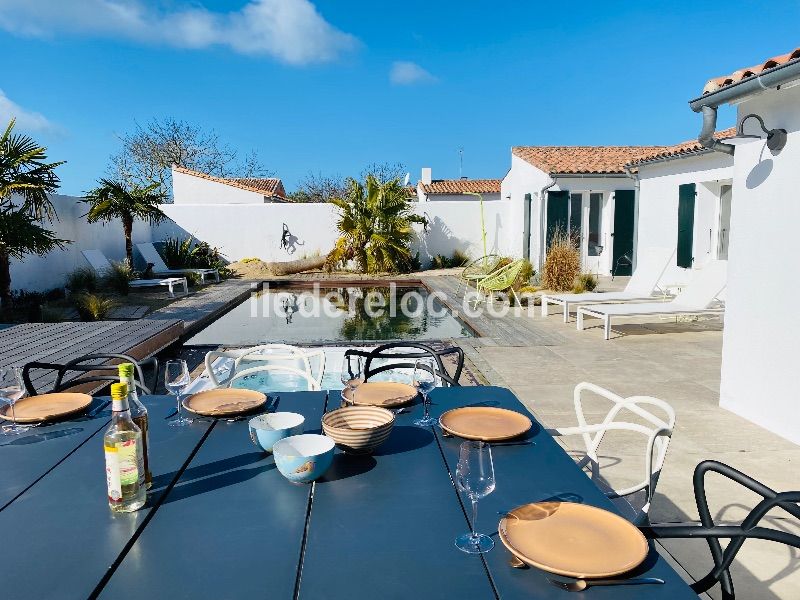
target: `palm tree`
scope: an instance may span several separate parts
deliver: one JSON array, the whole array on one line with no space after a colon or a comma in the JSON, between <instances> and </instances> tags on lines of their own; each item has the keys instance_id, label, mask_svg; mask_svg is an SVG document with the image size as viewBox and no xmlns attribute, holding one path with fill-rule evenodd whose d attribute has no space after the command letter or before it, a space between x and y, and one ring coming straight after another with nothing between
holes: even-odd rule
<instances>
[{"instance_id":1,"label":"palm tree","mask_svg":"<svg viewBox=\"0 0 800 600\"><path fill-rule=\"evenodd\" d=\"M100 222L109 222L118 218L122 221L125 240L126 259L129 266L133 267L132 242L132 232L133 224L136 219L144 220L154 225L166 218L159 205L164 202L166 195L160 190L160 186L157 182L145 187L134 184L127 188L123 182L100 178L98 187L88 192L83 201L89 204L90 208L86 216L89 223Z\"/></svg>"},{"instance_id":2,"label":"palm tree","mask_svg":"<svg viewBox=\"0 0 800 600\"><path fill-rule=\"evenodd\" d=\"M58 189L60 181L54 170L64 162L47 163L46 148L40 146L29 136L12 133L16 120L12 118L0 139L0 302L7 307L12 299L11 289L10 262L12 258L20 259L29 254L42 256L57 248L63 248L68 241L57 238L54 233L39 224L44 220L51 222L58 217L48 195Z\"/></svg>"},{"instance_id":3,"label":"palm tree","mask_svg":"<svg viewBox=\"0 0 800 600\"><path fill-rule=\"evenodd\" d=\"M412 256L409 246L415 235L412 223L427 224L427 219L413 213L406 190L397 179L382 183L371 174L367 174L365 185L353 179L349 179L347 193L344 198L335 198L330 201L340 209L337 227L341 235L327 258L327 267L332 268L354 259L360 271L369 273L406 271L412 267Z\"/></svg>"}]
</instances>

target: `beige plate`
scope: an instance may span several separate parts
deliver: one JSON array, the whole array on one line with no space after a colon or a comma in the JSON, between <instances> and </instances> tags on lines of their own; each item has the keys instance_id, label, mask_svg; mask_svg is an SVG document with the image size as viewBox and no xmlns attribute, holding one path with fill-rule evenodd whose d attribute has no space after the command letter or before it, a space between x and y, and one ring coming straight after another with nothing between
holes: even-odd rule
<instances>
[{"instance_id":1,"label":"beige plate","mask_svg":"<svg viewBox=\"0 0 800 600\"><path fill-rule=\"evenodd\" d=\"M491 442L506 440L522 435L530 429L532 424L528 417L520 413L506 409L491 407L463 407L448 411L441 415L439 422L443 430L454 435L465 439L480 440Z\"/></svg>"},{"instance_id":2,"label":"beige plate","mask_svg":"<svg viewBox=\"0 0 800 600\"><path fill-rule=\"evenodd\" d=\"M417 388L408 384L397 382L364 382L356 388L354 399L352 393L349 389L344 390L342 394L344 400L349 403L359 405L368 405L386 407L392 407L399 406L410 403L417 395Z\"/></svg>"},{"instance_id":3,"label":"beige plate","mask_svg":"<svg viewBox=\"0 0 800 600\"><path fill-rule=\"evenodd\" d=\"M14 406L16 421L20 423L33 423L56 419L79 412L87 408L92 403L92 396L81 393L52 393L23 398L17 401ZM5 404L0 410L0 418L11 421L11 407Z\"/></svg>"},{"instance_id":4,"label":"beige plate","mask_svg":"<svg viewBox=\"0 0 800 600\"><path fill-rule=\"evenodd\" d=\"M524 505L514 509L500 521L498 530L500 538L509 551L527 564L552 573L577 578L599 578L612 577L629 571L643 562L648 553L648 544L643 534L632 524L614 513L592 506L566 502L543 502Z\"/></svg>"},{"instance_id":5,"label":"beige plate","mask_svg":"<svg viewBox=\"0 0 800 600\"><path fill-rule=\"evenodd\" d=\"M224 388L200 392L191 396L183 401L183 406L188 410L197 414L216 417L231 416L251 411L263 406L267 399L266 395L260 392L244 389L228 389Z\"/></svg>"}]
</instances>

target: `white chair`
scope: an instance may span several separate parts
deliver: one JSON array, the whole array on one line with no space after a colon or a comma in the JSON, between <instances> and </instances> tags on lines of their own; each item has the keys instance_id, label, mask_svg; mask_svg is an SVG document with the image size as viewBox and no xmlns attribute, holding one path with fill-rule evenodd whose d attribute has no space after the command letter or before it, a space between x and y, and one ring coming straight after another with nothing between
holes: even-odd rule
<instances>
[{"instance_id":1,"label":"white chair","mask_svg":"<svg viewBox=\"0 0 800 600\"><path fill-rule=\"evenodd\" d=\"M541 295L541 316L547 316L549 304L562 305L564 323L568 321L570 305L579 305L612 302L626 302L648 300L652 300L654 291L658 288L658 284L674 254L674 250L658 247L648 247L639 251L637 261L636 269L624 290L618 292L546 295Z\"/></svg>"},{"instance_id":2,"label":"white chair","mask_svg":"<svg viewBox=\"0 0 800 600\"><path fill-rule=\"evenodd\" d=\"M283 365L267 364L263 364L258 366L249 368L234 374L227 382L227 387L244 387L247 389L254 389L267 392L282 391L290 392L293 391L298 391L297 378L305 382L307 391L319 391L320 387L316 380L306 371ZM291 378L286 386L280 387L275 387L274 384L270 384L269 389L247 388L244 386L234 386L235 382L255 376L260 373L280 374L290 376Z\"/></svg>"},{"instance_id":3,"label":"white chair","mask_svg":"<svg viewBox=\"0 0 800 600\"><path fill-rule=\"evenodd\" d=\"M155 247L152 243L141 243L136 245L139 252L147 263L153 263L153 271L155 274L170 275L192 273L199 275L203 284L207 276L213 276L216 283L220 281L219 273L217 269L209 268L193 268L171 269L166 265Z\"/></svg>"},{"instance_id":4,"label":"white chair","mask_svg":"<svg viewBox=\"0 0 800 600\"><path fill-rule=\"evenodd\" d=\"M588 474L593 481L600 484L609 498L625 500L624 508L628 508L633 512L627 517L636 522L643 521L646 517L665 461L675 422L675 411L666 401L647 396L634 396L623 398L604 388L584 381L574 388L574 405L579 426L549 429L549 433L555 437L581 435L585 448L585 456L577 462L582 469L588 468ZM624 431L642 434L646 439L644 459L644 479L638 483L619 490L614 489L601 477L598 450L608 431ZM612 406L601 423L588 424L584 414L583 394L586 390L611 401ZM632 413L649 424L644 425L623 420L624 410ZM644 500L641 507L634 506L633 496L644 490ZM656 415L651 409L659 409L664 416Z\"/></svg>"},{"instance_id":5,"label":"white chair","mask_svg":"<svg viewBox=\"0 0 800 600\"><path fill-rule=\"evenodd\" d=\"M208 352L205 357L206 373L214 385L218 387L221 383L218 376L220 369L216 368L221 359L225 360L229 377L237 371L243 363L259 361L263 363L276 364L304 371L321 387L323 377L325 372L326 356L323 349L317 349L311 350L284 344L266 344L242 350L214 351Z\"/></svg>"},{"instance_id":6,"label":"white chair","mask_svg":"<svg viewBox=\"0 0 800 600\"><path fill-rule=\"evenodd\" d=\"M583 330L585 315L604 320L605 340L610 340L611 318L622 316L679 315L723 314L725 309L719 304L719 297L725 288L727 276L727 261L712 260L702 268L693 271L691 282L670 302L649 302L625 304L610 304L591 307L578 307L577 312L577 330Z\"/></svg>"},{"instance_id":7,"label":"white chair","mask_svg":"<svg viewBox=\"0 0 800 600\"><path fill-rule=\"evenodd\" d=\"M174 287L178 285L182 286L184 295L188 295L188 285L186 277L169 277L171 278L149 279L140 279L132 280L128 282L129 287L134 288L144 287L163 286L168 287L170 297L175 297L174 291ZM82 250L81 253L92 268L99 276L105 276L114 268L111 263L100 250L92 249L94 250Z\"/></svg>"}]
</instances>

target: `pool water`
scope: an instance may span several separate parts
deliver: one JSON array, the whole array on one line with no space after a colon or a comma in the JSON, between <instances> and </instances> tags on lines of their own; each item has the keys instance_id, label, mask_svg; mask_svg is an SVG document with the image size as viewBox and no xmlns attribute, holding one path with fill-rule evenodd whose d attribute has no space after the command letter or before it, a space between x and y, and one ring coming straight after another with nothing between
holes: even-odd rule
<instances>
[{"instance_id":1,"label":"pool water","mask_svg":"<svg viewBox=\"0 0 800 600\"><path fill-rule=\"evenodd\" d=\"M408 340L439 340L473 336L472 330L456 317L423 287L383 287L361 286L362 287L286 288L265 289L236 307L188 340L187 344L202 345L255 345L267 343L312 344L330 342Z\"/></svg>"}]
</instances>

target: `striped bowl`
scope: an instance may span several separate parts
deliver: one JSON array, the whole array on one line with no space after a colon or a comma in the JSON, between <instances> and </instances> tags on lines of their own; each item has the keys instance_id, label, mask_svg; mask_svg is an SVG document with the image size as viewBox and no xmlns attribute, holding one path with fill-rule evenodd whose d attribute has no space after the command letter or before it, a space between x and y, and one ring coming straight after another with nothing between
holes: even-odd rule
<instances>
[{"instance_id":1,"label":"striped bowl","mask_svg":"<svg viewBox=\"0 0 800 600\"><path fill-rule=\"evenodd\" d=\"M322 428L324 433L333 439L340 448L346 452L356 454L366 454L370 453L387 439L390 434L395 421L395 414L391 411L380 407L355 405L342 407L325 414L322 419Z\"/></svg>"}]
</instances>

